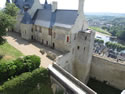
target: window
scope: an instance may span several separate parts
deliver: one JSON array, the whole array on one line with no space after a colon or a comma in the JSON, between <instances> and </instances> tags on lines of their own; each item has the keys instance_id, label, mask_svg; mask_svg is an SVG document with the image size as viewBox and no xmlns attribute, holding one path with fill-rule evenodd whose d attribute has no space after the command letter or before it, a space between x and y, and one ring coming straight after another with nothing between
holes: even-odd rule
<instances>
[{"instance_id":1,"label":"window","mask_svg":"<svg viewBox=\"0 0 125 94\"><path fill-rule=\"evenodd\" d=\"M56 33L54 31L54 38L56 38Z\"/></svg>"},{"instance_id":2,"label":"window","mask_svg":"<svg viewBox=\"0 0 125 94\"><path fill-rule=\"evenodd\" d=\"M48 41L46 41L46 45L48 45Z\"/></svg>"},{"instance_id":3,"label":"window","mask_svg":"<svg viewBox=\"0 0 125 94\"><path fill-rule=\"evenodd\" d=\"M26 35L26 30L24 32Z\"/></svg>"},{"instance_id":4,"label":"window","mask_svg":"<svg viewBox=\"0 0 125 94\"><path fill-rule=\"evenodd\" d=\"M33 32L33 28L32 26L31 32Z\"/></svg>"},{"instance_id":5,"label":"window","mask_svg":"<svg viewBox=\"0 0 125 94\"><path fill-rule=\"evenodd\" d=\"M84 46L84 52L86 48Z\"/></svg>"},{"instance_id":6,"label":"window","mask_svg":"<svg viewBox=\"0 0 125 94\"><path fill-rule=\"evenodd\" d=\"M76 33L74 36L74 40L76 40Z\"/></svg>"},{"instance_id":7,"label":"window","mask_svg":"<svg viewBox=\"0 0 125 94\"><path fill-rule=\"evenodd\" d=\"M48 30L49 35L52 35L52 29L50 27Z\"/></svg>"},{"instance_id":8,"label":"window","mask_svg":"<svg viewBox=\"0 0 125 94\"><path fill-rule=\"evenodd\" d=\"M42 44L44 44L44 40L42 38Z\"/></svg>"},{"instance_id":9,"label":"window","mask_svg":"<svg viewBox=\"0 0 125 94\"><path fill-rule=\"evenodd\" d=\"M37 31L37 25L35 25L35 31Z\"/></svg>"},{"instance_id":10,"label":"window","mask_svg":"<svg viewBox=\"0 0 125 94\"><path fill-rule=\"evenodd\" d=\"M69 42L69 36L67 36L67 42Z\"/></svg>"},{"instance_id":11,"label":"window","mask_svg":"<svg viewBox=\"0 0 125 94\"><path fill-rule=\"evenodd\" d=\"M74 47L72 50L72 55L74 52Z\"/></svg>"},{"instance_id":12,"label":"window","mask_svg":"<svg viewBox=\"0 0 125 94\"><path fill-rule=\"evenodd\" d=\"M77 47L78 51L80 48L78 45Z\"/></svg>"},{"instance_id":13,"label":"window","mask_svg":"<svg viewBox=\"0 0 125 94\"><path fill-rule=\"evenodd\" d=\"M85 40L87 40L87 36L86 35Z\"/></svg>"},{"instance_id":14,"label":"window","mask_svg":"<svg viewBox=\"0 0 125 94\"><path fill-rule=\"evenodd\" d=\"M43 33L42 32L42 27L39 27L39 32Z\"/></svg>"}]
</instances>

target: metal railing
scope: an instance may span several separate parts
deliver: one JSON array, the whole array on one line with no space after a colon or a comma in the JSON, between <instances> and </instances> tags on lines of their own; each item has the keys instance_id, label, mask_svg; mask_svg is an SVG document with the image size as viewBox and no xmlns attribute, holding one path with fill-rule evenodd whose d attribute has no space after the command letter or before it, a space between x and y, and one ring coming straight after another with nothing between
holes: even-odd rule
<instances>
[{"instance_id":1,"label":"metal railing","mask_svg":"<svg viewBox=\"0 0 125 94\"><path fill-rule=\"evenodd\" d=\"M72 75L56 64L52 64L54 65L49 65L48 69L50 73L50 76L54 78L54 80L55 80L60 84L61 84L64 89L65 87L66 92L69 94L98 94L96 92L91 89L83 83L77 79Z\"/></svg>"}]
</instances>

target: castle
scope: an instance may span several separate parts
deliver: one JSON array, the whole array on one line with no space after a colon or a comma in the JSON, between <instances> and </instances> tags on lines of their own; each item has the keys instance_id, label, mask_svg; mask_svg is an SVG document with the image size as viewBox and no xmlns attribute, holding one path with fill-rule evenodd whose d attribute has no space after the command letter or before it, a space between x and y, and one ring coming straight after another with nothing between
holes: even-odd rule
<instances>
[{"instance_id":1,"label":"castle","mask_svg":"<svg viewBox=\"0 0 125 94\"><path fill-rule=\"evenodd\" d=\"M88 26L85 19L84 14L83 8L84 6L84 0L79 0L79 3L78 10L66 10L58 9L57 6L57 2L52 2L52 4L48 4L47 0L45 0L45 4L40 4L39 0L13 0L13 1L20 9L20 11L17 18L17 22L15 26L14 31L21 33L21 37L27 40L35 40L46 46L52 47L54 49L60 51L64 53L56 59L56 63L70 73L80 80L85 83L88 81L91 64L92 54L93 50L94 38L95 33L92 30L88 29Z\"/></svg>"}]
</instances>

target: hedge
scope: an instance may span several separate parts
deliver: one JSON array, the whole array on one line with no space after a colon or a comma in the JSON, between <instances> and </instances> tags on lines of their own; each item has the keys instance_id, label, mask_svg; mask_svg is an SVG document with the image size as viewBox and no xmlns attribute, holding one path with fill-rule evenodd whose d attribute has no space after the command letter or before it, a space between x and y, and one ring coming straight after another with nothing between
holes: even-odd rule
<instances>
[{"instance_id":1,"label":"hedge","mask_svg":"<svg viewBox=\"0 0 125 94\"><path fill-rule=\"evenodd\" d=\"M38 56L32 55L30 56L26 56L22 58L19 58L13 61L4 63L0 63L0 84L1 84L5 81L10 79L16 76L16 75L20 75L22 73L26 72L30 72L39 67L40 65L40 58Z\"/></svg>"},{"instance_id":2,"label":"hedge","mask_svg":"<svg viewBox=\"0 0 125 94\"><path fill-rule=\"evenodd\" d=\"M106 46L109 48L113 49L113 50L117 49L117 51L118 51L121 52L119 51L125 50L125 45L124 45L117 43L110 42L106 42Z\"/></svg>"},{"instance_id":3,"label":"hedge","mask_svg":"<svg viewBox=\"0 0 125 94\"><path fill-rule=\"evenodd\" d=\"M95 39L95 43L102 43L103 45L104 41L104 40L99 39Z\"/></svg>"},{"instance_id":4,"label":"hedge","mask_svg":"<svg viewBox=\"0 0 125 94\"><path fill-rule=\"evenodd\" d=\"M37 69L31 72L28 72L24 73L17 77L13 78L13 79L6 82L1 86L0 87L0 94L52 94L52 91L50 87L50 80L48 75L48 71L45 69L41 68L37 68Z\"/></svg>"}]
</instances>

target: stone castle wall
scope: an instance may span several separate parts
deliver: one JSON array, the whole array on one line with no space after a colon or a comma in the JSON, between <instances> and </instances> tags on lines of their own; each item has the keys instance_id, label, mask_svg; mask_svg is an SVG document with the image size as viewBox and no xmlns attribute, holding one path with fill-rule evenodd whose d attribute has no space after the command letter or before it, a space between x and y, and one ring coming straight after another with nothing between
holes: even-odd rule
<instances>
[{"instance_id":1,"label":"stone castle wall","mask_svg":"<svg viewBox=\"0 0 125 94\"><path fill-rule=\"evenodd\" d=\"M104 82L108 83L107 84L120 89L123 90L121 89L125 89L125 64L121 64L114 61L114 62L110 60L97 56L94 55L92 59L92 64L91 69L90 76L100 81Z\"/></svg>"}]
</instances>

